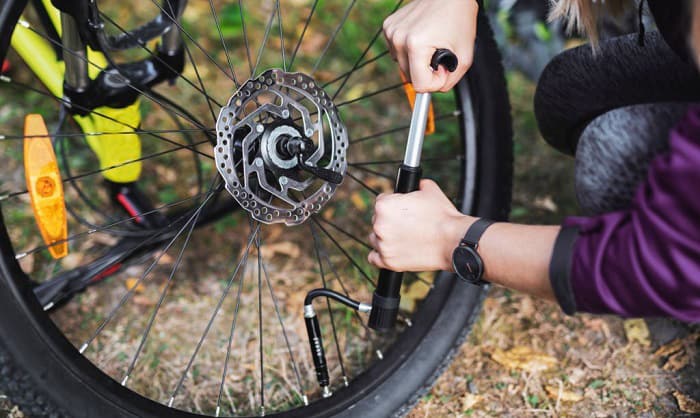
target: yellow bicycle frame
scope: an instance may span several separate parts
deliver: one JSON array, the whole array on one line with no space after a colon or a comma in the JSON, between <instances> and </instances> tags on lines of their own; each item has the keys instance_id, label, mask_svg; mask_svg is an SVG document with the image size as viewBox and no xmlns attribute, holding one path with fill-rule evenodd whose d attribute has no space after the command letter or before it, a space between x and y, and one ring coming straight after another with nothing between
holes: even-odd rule
<instances>
[{"instance_id":1,"label":"yellow bicycle frame","mask_svg":"<svg viewBox=\"0 0 700 418\"><path fill-rule=\"evenodd\" d=\"M141 161L137 161L141 156L141 142L134 129L139 127L141 120L140 99L133 104L123 108L102 107L86 116L75 115L74 119L85 134L87 142L98 158L104 177L112 181L121 183L132 182L139 178L142 166ZM63 98L64 62L56 59L56 55L50 44L46 39L29 29L21 18L14 31L11 41L11 46L25 62L31 70L56 98ZM102 68L107 67L107 61L102 53L94 51L88 48L89 74L91 78L96 77ZM60 12L53 7L50 0L42 0L54 26L60 35Z\"/></svg>"}]
</instances>

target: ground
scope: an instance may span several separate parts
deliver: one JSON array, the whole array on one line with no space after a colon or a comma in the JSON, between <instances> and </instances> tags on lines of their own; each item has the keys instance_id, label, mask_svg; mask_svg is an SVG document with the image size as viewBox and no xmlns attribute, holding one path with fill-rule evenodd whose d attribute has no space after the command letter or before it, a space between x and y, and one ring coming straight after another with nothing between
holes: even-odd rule
<instances>
[{"instance_id":1,"label":"ground","mask_svg":"<svg viewBox=\"0 0 700 418\"><path fill-rule=\"evenodd\" d=\"M700 333L696 330L683 338L670 341L653 326L651 337L644 321L583 314L568 317L554 304L495 287L486 301L479 321L453 363L408 417L489 416L511 416L518 417L541 416L601 417L620 416L689 416L700 413L699 403L691 404L688 399L700 400L698 381ZM509 88L513 108L516 158L512 220L531 223L556 223L564 216L577 213L573 190L573 160L548 148L537 132L532 109L533 84L512 72L509 77ZM660 348L659 340L667 344Z\"/></svg>"}]
</instances>

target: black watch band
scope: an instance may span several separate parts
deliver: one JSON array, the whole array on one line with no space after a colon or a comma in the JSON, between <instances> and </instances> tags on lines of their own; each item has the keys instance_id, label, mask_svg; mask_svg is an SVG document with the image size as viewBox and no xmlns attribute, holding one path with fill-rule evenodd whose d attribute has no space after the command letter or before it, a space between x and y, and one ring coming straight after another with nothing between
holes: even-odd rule
<instances>
[{"instance_id":1,"label":"black watch band","mask_svg":"<svg viewBox=\"0 0 700 418\"><path fill-rule=\"evenodd\" d=\"M483 262L477 251L479 240L488 227L494 223L493 221L481 218L475 221L468 229L464 237L457 248L453 251L453 267L459 278L474 285L480 286L489 283L482 279L484 268Z\"/></svg>"},{"instance_id":2,"label":"black watch band","mask_svg":"<svg viewBox=\"0 0 700 418\"><path fill-rule=\"evenodd\" d=\"M481 218L476 221L470 226L461 242L461 245L468 245L475 249L478 247L478 242L481 237L487 228L495 222L485 218Z\"/></svg>"}]
</instances>

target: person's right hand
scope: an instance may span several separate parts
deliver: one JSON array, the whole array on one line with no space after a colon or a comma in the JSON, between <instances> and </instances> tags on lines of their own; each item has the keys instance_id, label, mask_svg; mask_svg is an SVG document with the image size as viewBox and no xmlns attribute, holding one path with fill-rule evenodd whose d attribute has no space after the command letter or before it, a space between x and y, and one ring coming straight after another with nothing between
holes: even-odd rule
<instances>
[{"instance_id":1,"label":"person's right hand","mask_svg":"<svg viewBox=\"0 0 700 418\"><path fill-rule=\"evenodd\" d=\"M473 59L478 4L476 0L414 0L384 20L383 31L388 43L391 55L397 60L402 71L409 78L417 92L448 91L458 82L470 67ZM459 62L456 71L450 73L441 66L437 71L433 71L430 66L431 57L437 48L450 49L457 57Z\"/></svg>"}]
</instances>

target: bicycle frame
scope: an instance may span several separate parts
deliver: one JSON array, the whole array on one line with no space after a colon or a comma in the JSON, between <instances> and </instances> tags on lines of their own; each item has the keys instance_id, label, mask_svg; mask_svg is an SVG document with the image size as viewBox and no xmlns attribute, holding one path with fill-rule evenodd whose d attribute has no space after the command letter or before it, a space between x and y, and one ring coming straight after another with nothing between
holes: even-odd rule
<instances>
[{"instance_id":1,"label":"bicycle frame","mask_svg":"<svg viewBox=\"0 0 700 418\"><path fill-rule=\"evenodd\" d=\"M61 12L53 6L50 0L42 0L36 3L44 7L52 25L60 36L66 33L62 47L65 52L63 60L57 55L51 42L40 35L20 16L14 27L10 43L12 47L51 94L64 104L68 104L64 94L64 86L75 85L76 82L84 84L97 78L108 65L108 61L104 54L87 47L82 46L84 56L80 56L81 43L77 32L75 20L69 15ZM101 106L85 116L73 113L73 118L86 136L86 140L99 159L105 178L115 182L123 183L136 181L140 176L142 164L138 160L141 155L141 143L136 131L141 122L140 101L137 97L132 103L124 107ZM1 14L10 18L0 22L9 25L9 20L26 6L27 1L9 0ZM135 161L124 166L124 161ZM81 67L67 69L66 66ZM111 131L119 134L109 135ZM3 34L8 29L2 28ZM79 74L82 69L86 74Z\"/></svg>"}]
</instances>

